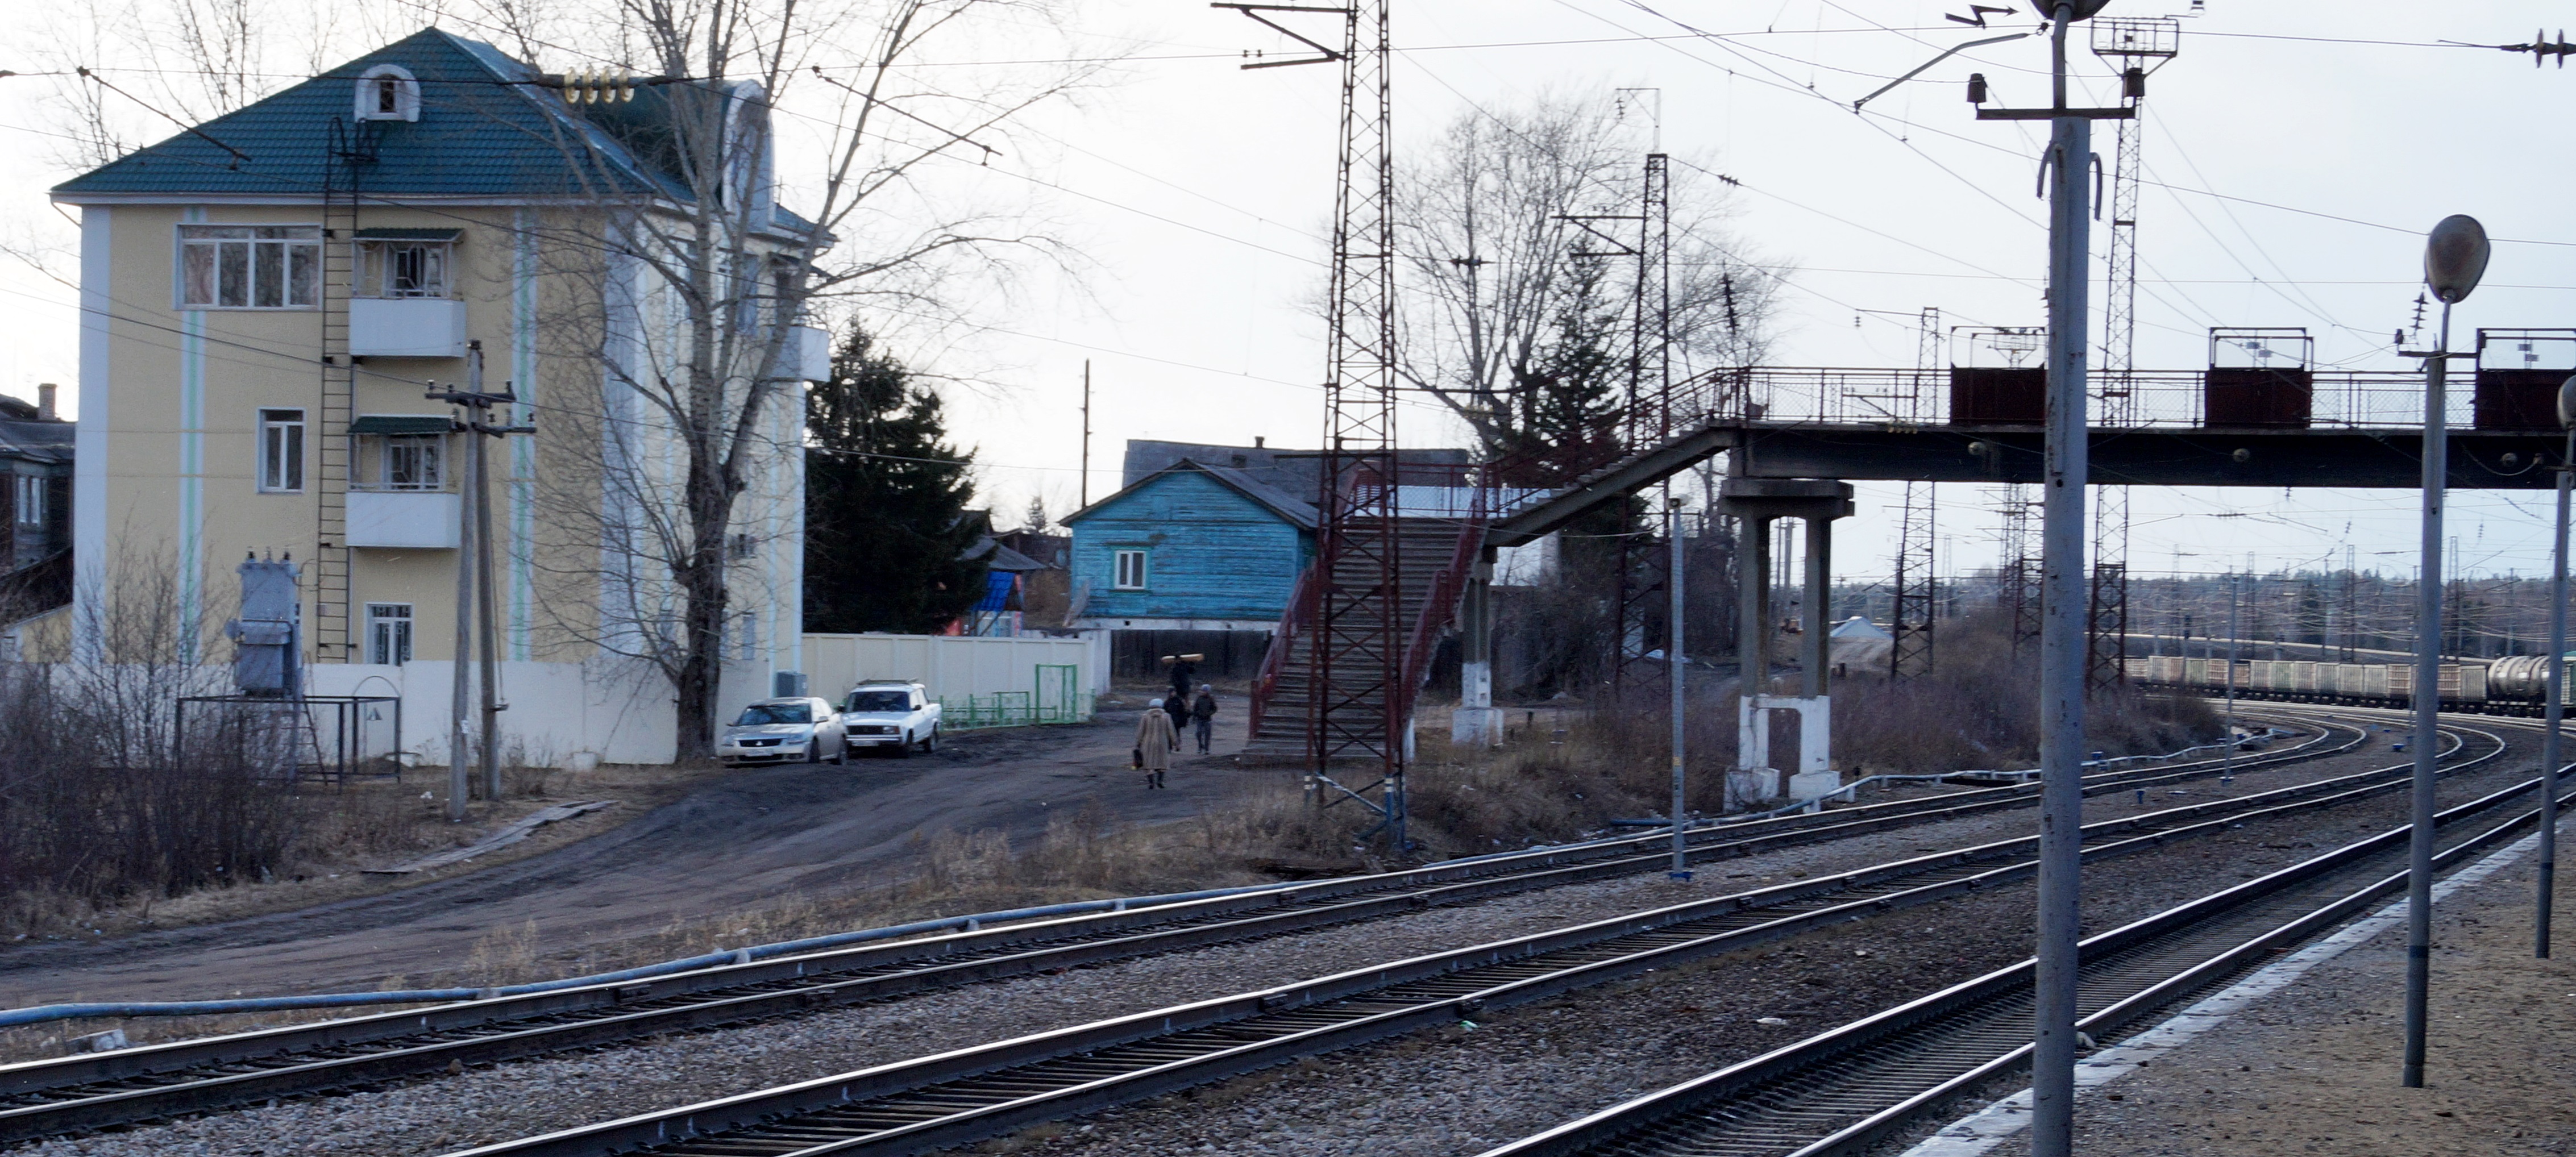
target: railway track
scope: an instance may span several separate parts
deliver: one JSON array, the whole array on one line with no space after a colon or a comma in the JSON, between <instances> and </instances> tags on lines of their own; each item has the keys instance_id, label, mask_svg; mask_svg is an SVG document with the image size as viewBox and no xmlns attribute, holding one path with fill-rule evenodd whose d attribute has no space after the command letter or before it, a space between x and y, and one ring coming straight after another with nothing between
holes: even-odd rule
<instances>
[{"instance_id":1,"label":"railway track","mask_svg":"<svg viewBox=\"0 0 2576 1157\"><path fill-rule=\"evenodd\" d=\"M2036 836L1886 863L1862 870L1650 911L1034 1035L465 1151L454 1157L568 1157L637 1152L672 1157L903 1154L967 1143L1041 1121L1089 1112L1457 1019L2026 878L2035 871ZM2324 781L2086 825L2088 861L2137 852L2257 819L2325 808L2402 790L2409 767L2390 767ZM2448 772L2487 765L2506 749L2501 737L2472 728L2459 730Z\"/></svg>"},{"instance_id":2,"label":"railway track","mask_svg":"<svg viewBox=\"0 0 2576 1157\"><path fill-rule=\"evenodd\" d=\"M1982 1082L2027 1068L2031 1054L2032 962L2026 961L1489 1152L1482 1157L1824 1157L1855 1152ZM2349 920L2404 888L2408 829L2401 827L2084 941L2078 1028L2103 1041ZM2492 826L2479 826L2498 806L2532 794L2536 779L2442 813L2438 871L2530 829L2537 809Z\"/></svg>"},{"instance_id":3,"label":"railway track","mask_svg":"<svg viewBox=\"0 0 2576 1157\"><path fill-rule=\"evenodd\" d=\"M367 1087L414 1075L755 1021L1025 975L1295 933L1524 891L1663 869L1670 837L1659 833L1589 846L1531 852L1134 911L1103 913L719 967L675 976L357 1017L0 1067L0 1143L154 1120L280 1098ZM1690 836L1696 861L1729 858L2028 805L2036 800L2037 784L2015 784L1701 829ZM2328 719L2312 723L2317 733L2285 749L2235 760L2239 772L2349 753L2368 741L2362 728ZM2223 761L2198 761L2087 776L2088 795L2134 790L2213 777Z\"/></svg>"}]
</instances>

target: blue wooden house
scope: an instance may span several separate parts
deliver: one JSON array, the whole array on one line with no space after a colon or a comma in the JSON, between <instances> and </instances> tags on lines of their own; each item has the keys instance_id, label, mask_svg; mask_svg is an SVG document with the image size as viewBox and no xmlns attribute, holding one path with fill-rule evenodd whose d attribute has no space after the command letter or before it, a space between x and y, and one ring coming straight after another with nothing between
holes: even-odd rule
<instances>
[{"instance_id":1,"label":"blue wooden house","mask_svg":"<svg viewBox=\"0 0 2576 1157\"><path fill-rule=\"evenodd\" d=\"M1134 480L1130 485L1068 517L1073 603L1067 625L1127 631L1257 632L1267 635L1280 619L1296 579L1312 557L1317 519L1313 503L1263 482L1244 470L1182 458Z\"/></svg>"}]
</instances>

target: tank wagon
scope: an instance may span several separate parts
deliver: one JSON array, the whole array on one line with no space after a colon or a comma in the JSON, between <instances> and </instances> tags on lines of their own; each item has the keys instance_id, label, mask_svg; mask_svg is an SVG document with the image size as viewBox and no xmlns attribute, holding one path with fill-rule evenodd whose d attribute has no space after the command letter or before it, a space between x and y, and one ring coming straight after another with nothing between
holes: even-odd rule
<instances>
[{"instance_id":1,"label":"tank wagon","mask_svg":"<svg viewBox=\"0 0 2576 1157\"><path fill-rule=\"evenodd\" d=\"M2354 706L2408 707L2413 701L2415 671L2412 664L2337 663L2290 660L2237 660L2231 665L2227 659L2159 656L2123 659L2129 681L2143 685L2220 693L2232 682L2237 698ZM2437 692L2445 710L2488 714L2538 716L2544 707L2549 659L2544 656L2514 656L2487 663L2446 663L2441 665ZM2562 704L2576 704L2576 661L2561 659L2569 668L2562 684Z\"/></svg>"}]
</instances>

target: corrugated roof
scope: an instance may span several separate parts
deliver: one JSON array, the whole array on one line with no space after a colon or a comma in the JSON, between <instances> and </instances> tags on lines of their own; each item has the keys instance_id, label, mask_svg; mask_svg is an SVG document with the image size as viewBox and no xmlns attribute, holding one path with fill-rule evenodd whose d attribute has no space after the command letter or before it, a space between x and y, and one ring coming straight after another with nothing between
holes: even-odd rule
<instances>
[{"instance_id":1,"label":"corrugated roof","mask_svg":"<svg viewBox=\"0 0 2576 1157\"><path fill-rule=\"evenodd\" d=\"M1314 529L1319 521L1315 506L1256 480L1245 472L1229 467L1212 466L1187 458L1183 458L1064 518L1066 523L1077 521L1167 475L1187 470L1201 472L1271 510L1302 529Z\"/></svg>"},{"instance_id":2,"label":"corrugated roof","mask_svg":"<svg viewBox=\"0 0 2576 1157\"><path fill-rule=\"evenodd\" d=\"M77 424L70 421L27 420L0 418L0 456L41 463L69 463L73 461Z\"/></svg>"}]
</instances>

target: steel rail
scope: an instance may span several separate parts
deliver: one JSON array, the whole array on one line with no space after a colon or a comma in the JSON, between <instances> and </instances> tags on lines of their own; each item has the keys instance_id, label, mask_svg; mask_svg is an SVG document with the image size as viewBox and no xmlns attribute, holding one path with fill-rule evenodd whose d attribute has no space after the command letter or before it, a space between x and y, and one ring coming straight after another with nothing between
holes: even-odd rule
<instances>
[{"instance_id":1,"label":"steel rail","mask_svg":"<svg viewBox=\"0 0 2576 1157\"><path fill-rule=\"evenodd\" d=\"M234 1104L367 1085L460 1064L478 1065L672 1032L690 1031L1106 961L1181 951L1405 914L1428 907L1660 869L1668 836L1659 833L1577 849L1547 850L1126 912L1094 914L714 968L699 972L249 1032L0 1067L0 1143L218 1109ZM1695 855L1726 859L2018 806L2036 797L2029 785L2010 785L1699 830ZM2319 732L2291 748L2237 766L2278 766L2346 753L2366 743L2365 733L2343 724L2312 724ZM2087 792L2097 794L2208 777L2220 760L2097 774Z\"/></svg>"},{"instance_id":2,"label":"steel rail","mask_svg":"<svg viewBox=\"0 0 2576 1157\"><path fill-rule=\"evenodd\" d=\"M1032 1123L1092 1111L1459 1018L2027 878L2034 868L2035 836L1912 858L1831 876L1648 911L1073 1027L464 1151L454 1157L588 1157L608 1153L796 1155L909 1153L967 1143ZM2134 853L2262 818L2330 807L2404 788L2409 765L2087 825L2088 837L2123 836L2084 849L2088 860ZM2508 749L2499 737L2473 732L2493 745L2448 770L2481 766Z\"/></svg>"},{"instance_id":3,"label":"steel rail","mask_svg":"<svg viewBox=\"0 0 2576 1157\"><path fill-rule=\"evenodd\" d=\"M2031 961L2026 961L1490 1151L1481 1157L1838 1157L1865 1149L1913 1119L1984 1083L2028 1066ZM2370 879L2368 873L2401 860L2410 831L2402 826L2086 940L2080 1030L2102 1038L2227 980L2290 947L2339 925L2407 885L2404 870ZM2535 809L2454 843L2437 855L2437 867L2447 867L2526 830L2540 813ZM2444 831L2534 790L2536 778L2441 813Z\"/></svg>"}]
</instances>

